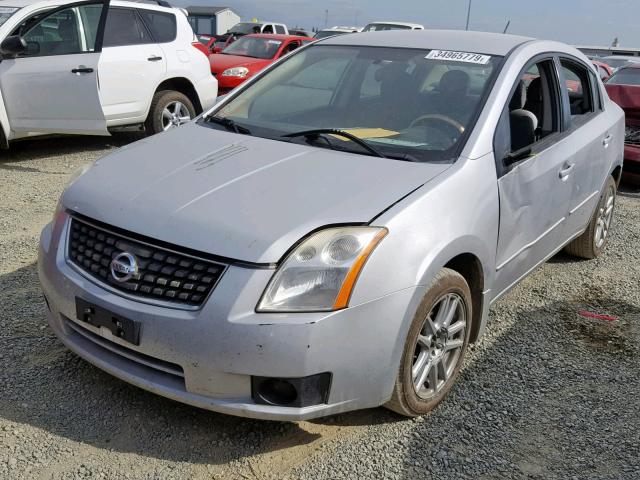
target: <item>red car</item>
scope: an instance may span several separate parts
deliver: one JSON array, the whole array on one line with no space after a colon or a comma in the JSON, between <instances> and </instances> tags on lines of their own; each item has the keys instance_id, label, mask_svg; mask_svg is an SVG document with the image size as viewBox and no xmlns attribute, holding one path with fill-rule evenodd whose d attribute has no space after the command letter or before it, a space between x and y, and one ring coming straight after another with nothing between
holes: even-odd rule
<instances>
[{"instance_id":1,"label":"red car","mask_svg":"<svg viewBox=\"0 0 640 480\"><path fill-rule=\"evenodd\" d=\"M626 115L626 125L623 174L628 179L636 183L640 183L640 64L631 64L617 70L606 82L605 86L610 98L624 110Z\"/></svg>"},{"instance_id":2,"label":"red car","mask_svg":"<svg viewBox=\"0 0 640 480\"><path fill-rule=\"evenodd\" d=\"M213 54L209 56L212 74L218 79L219 94L225 94L278 59L305 44L314 41L314 38L289 35L267 34L252 34L243 36L228 46L219 54Z\"/></svg>"}]
</instances>

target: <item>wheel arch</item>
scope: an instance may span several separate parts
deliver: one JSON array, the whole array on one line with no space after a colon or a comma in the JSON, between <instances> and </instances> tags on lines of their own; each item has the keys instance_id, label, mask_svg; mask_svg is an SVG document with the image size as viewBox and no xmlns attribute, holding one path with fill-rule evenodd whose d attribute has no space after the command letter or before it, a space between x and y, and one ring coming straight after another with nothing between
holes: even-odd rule
<instances>
[{"instance_id":1,"label":"wheel arch","mask_svg":"<svg viewBox=\"0 0 640 480\"><path fill-rule=\"evenodd\" d=\"M196 111L196 116L203 112L203 108L196 90L193 84L189 79L182 77L175 77L166 79L159 84L154 93L165 90L172 90L177 91L187 96L192 103Z\"/></svg>"},{"instance_id":2,"label":"wheel arch","mask_svg":"<svg viewBox=\"0 0 640 480\"><path fill-rule=\"evenodd\" d=\"M612 170L611 175L614 179L616 183L616 187L619 187L621 181L622 175L622 165L618 165Z\"/></svg>"},{"instance_id":3,"label":"wheel arch","mask_svg":"<svg viewBox=\"0 0 640 480\"><path fill-rule=\"evenodd\" d=\"M484 294L483 296L485 281L484 271L481 260L472 253L467 253L457 255L446 263L443 268L447 268L455 271L461 275L465 280L470 288L472 300L472 322L471 327L470 342L473 343L479 338L482 324L482 319L484 308Z\"/></svg>"}]
</instances>

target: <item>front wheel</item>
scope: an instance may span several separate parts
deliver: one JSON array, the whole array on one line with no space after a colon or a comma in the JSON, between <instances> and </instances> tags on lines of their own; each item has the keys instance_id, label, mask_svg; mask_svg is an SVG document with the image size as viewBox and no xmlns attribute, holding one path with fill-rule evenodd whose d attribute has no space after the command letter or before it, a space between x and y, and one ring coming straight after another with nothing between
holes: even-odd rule
<instances>
[{"instance_id":1,"label":"front wheel","mask_svg":"<svg viewBox=\"0 0 640 480\"><path fill-rule=\"evenodd\" d=\"M146 132L150 135L175 128L188 122L196 116L195 109L192 103L186 95L176 91L158 91L154 95L145 125Z\"/></svg>"},{"instance_id":2,"label":"front wheel","mask_svg":"<svg viewBox=\"0 0 640 480\"><path fill-rule=\"evenodd\" d=\"M599 256L603 251L606 245L609 235L614 213L615 203L617 190L616 183L613 177L609 177L605 185L595 212L585 232L565 247L566 252L571 255L587 259L593 259Z\"/></svg>"},{"instance_id":3,"label":"front wheel","mask_svg":"<svg viewBox=\"0 0 640 480\"><path fill-rule=\"evenodd\" d=\"M415 315L406 340L399 372L391 399L384 406L404 416L415 417L431 411L445 398L458 376L469 341L471 328L472 312L472 301L469 286L463 277L455 271L445 268L435 277Z\"/></svg>"}]
</instances>

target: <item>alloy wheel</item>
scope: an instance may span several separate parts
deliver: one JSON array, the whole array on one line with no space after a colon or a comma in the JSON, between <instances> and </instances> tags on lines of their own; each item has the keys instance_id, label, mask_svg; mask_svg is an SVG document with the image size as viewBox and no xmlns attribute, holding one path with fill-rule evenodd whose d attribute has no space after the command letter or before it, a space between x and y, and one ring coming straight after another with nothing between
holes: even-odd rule
<instances>
[{"instance_id":1,"label":"alloy wheel","mask_svg":"<svg viewBox=\"0 0 640 480\"><path fill-rule=\"evenodd\" d=\"M450 293L441 297L434 305L427 316L423 327L418 336L414 354L411 372L412 383L416 394L422 399L427 400L436 396L444 387L452 376L454 372L464 346L467 325L466 312L462 298L458 294Z\"/></svg>"},{"instance_id":2,"label":"alloy wheel","mask_svg":"<svg viewBox=\"0 0 640 480\"><path fill-rule=\"evenodd\" d=\"M164 131L177 127L190 121L191 117L189 110L181 101L174 101L167 104L162 113L162 126Z\"/></svg>"},{"instance_id":3,"label":"alloy wheel","mask_svg":"<svg viewBox=\"0 0 640 480\"><path fill-rule=\"evenodd\" d=\"M615 188L611 185L607 190L604 202L600 205L597 218L595 238L596 248L601 249L603 246L607 238L611 224L615 203Z\"/></svg>"}]
</instances>

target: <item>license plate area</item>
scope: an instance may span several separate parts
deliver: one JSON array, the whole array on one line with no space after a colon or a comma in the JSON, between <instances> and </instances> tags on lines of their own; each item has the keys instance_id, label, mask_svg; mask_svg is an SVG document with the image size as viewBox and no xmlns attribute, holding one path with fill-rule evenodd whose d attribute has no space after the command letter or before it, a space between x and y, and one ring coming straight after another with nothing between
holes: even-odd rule
<instances>
[{"instance_id":1,"label":"license plate area","mask_svg":"<svg viewBox=\"0 0 640 480\"><path fill-rule=\"evenodd\" d=\"M134 345L139 345L140 329L140 323L113 313L108 310L90 303L80 298L76 297L76 314L78 320L98 328L103 327L109 330L115 336L125 341Z\"/></svg>"}]
</instances>

